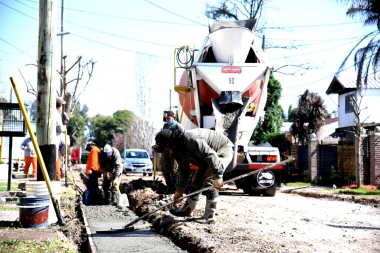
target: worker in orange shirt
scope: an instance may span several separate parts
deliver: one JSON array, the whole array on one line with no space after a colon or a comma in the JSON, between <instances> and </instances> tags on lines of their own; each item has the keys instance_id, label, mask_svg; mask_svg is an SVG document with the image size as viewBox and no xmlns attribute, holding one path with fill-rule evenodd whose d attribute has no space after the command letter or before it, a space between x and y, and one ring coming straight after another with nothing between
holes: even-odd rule
<instances>
[{"instance_id":1,"label":"worker in orange shirt","mask_svg":"<svg viewBox=\"0 0 380 253\"><path fill-rule=\"evenodd\" d=\"M86 167L86 173L88 176L87 188L89 192L90 197L89 198L89 204L98 204L99 202L99 196L100 198L98 179L99 179L103 172L103 171L100 166L99 159L98 160L100 150L99 149L94 142L90 141L87 145L85 149L86 150L90 152L87 160Z\"/></svg>"}]
</instances>

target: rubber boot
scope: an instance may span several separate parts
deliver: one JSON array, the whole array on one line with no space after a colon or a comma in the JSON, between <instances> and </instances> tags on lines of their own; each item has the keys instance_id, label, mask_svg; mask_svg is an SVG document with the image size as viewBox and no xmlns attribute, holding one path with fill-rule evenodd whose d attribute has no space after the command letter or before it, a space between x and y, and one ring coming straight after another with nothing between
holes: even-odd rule
<instances>
[{"instance_id":1,"label":"rubber boot","mask_svg":"<svg viewBox=\"0 0 380 253\"><path fill-rule=\"evenodd\" d=\"M193 215L193 211L195 208L199 200L200 194L196 194L198 195L191 196L187 198L185 203L178 209L170 209L170 213L176 216L183 217L190 217Z\"/></svg>"},{"instance_id":2,"label":"rubber boot","mask_svg":"<svg viewBox=\"0 0 380 253\"><path fill-rule=\"evenodd\" d=\"M212 224L216 222L216 213L217 203L219 199L219 192L216 190L214 190L206 194L206 202L205 211L203 216L192 219L194 221L203 224Z\"/></svg>"}]
</instances>

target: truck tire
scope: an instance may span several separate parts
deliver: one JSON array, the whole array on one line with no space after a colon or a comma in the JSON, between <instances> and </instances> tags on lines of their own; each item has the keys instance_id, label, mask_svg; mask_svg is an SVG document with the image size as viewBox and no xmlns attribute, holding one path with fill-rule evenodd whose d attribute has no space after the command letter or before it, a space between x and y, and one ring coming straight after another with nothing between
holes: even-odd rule
<instances>
[{"instance_id":1,"label":"truck tire","mask_svg":"<svg viewBox=\"0 0 380 253\"><path fill-rule=\"evenodd\" d=\"M262 192L262 189L257 189L253 187L252 183L248 183L244 185L243 191L244 193L249 195L250 196L261 196Z\"/></svg>"},{"instance_id":2,"label":"truck tire","mask_svg":"<svg viewBox=\"0 0 380 253\"><path fill-rule=\"evenodd\" d=\"M265 191L264 196L274 197L276 193L276 188L266 188Z\"/></svg>"}]
</instances>

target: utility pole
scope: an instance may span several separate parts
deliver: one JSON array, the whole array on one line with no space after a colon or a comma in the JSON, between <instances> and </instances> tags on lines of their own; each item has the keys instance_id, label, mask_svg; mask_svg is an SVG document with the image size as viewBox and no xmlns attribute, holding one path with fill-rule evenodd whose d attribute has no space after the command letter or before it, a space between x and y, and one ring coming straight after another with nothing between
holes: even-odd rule
<instances>
[{"instance_id":1,"label":"utility pole","mask_svg":"<svg viewBox=\"0 0 380 253\"><path fill-rule=\"evenodd\" d=\"M61 3L61 32L56 36L61 36L61 59L60 64L61 62L60 71L60 85L59 96L63 97L66 102L66 103L63 107L63 123L66 124L68 123L70 112L71 102L72 98L71 94L68 94L66 90L66 56L64 56L63 49L63 43L64 35L66 35L70 33L68 32L64 32L64 0L62 0Z\"/></svg>"},{"instance_id":2,"label":"utility pole","mask_svg":"<svg viewBox=\"0 0 380 253\"><path fill-rule=\"evenodd\" d=\"M56 164L57 150L55 143L56 135L56 121L55 117L56 105L56 87L54 84L56 80L54 78L56 70L54 62L54 40L56 33L57 5L55 0L40 0L39 27L38 56L38 95L37 93L38 109L37 126L39 134L37 138L41 152L50 180L55 180L56 174L55 168ZM37 180L42 182L44 179L41 169L38 163Z\"/></svg>"}]
</instances>

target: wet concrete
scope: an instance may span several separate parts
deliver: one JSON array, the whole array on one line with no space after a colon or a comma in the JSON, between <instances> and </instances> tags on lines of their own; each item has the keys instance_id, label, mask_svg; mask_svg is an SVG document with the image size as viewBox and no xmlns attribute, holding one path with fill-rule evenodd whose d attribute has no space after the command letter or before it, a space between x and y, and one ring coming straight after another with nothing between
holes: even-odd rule
<instances>
[{"instance_id":1,"label":"wet concrete","mask_svg":"<svg viewBox=\"0 0 380 253\"><path fill-rule=\"evenodd\" d=\"M145 221L140 221L133 225L135 229L134 231L111 234L106 234L96 233L96 231L105 230L109 230L122 227L138 218L133 212L127 209L120 209L113 205L91 206L86 206L82 204L82 209L89 240L89 252L105 252L109 253L118 252L161 252L159 253L171 252L175 253L180 252L188 252L175 245L168 239L157 233L151 229L151 224Z\"/></svg>"}]
</instances>

